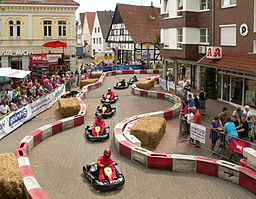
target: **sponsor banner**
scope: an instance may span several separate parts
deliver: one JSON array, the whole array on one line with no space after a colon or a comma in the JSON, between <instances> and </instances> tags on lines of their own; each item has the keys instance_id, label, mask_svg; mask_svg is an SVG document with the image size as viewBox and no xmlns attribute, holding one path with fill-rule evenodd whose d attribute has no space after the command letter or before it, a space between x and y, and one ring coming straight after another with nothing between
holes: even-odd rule
<instances>
[{"instance_id":1,"label":"sponsor banner","mask_svg":"<svg viewBox=\"0 0 256 199\"><path fill-rule=\"evenodd\" d=\"M230 141L229 147L231 151L235 151L241 154L243 154L243 149L247 147L251 148L251 143L247 142L243 140L240 140L234 137L232 137Z\"/></svg>"},{"instance_id":2,"label":"sponsor banner","mask_svg":"<svg viewBox=\"0 0 256 199\"><path fill-rule=\"evenodd\" d=\"M62 58L62 54L34 54L32 55L31 56L31 62L34 63L58 63L58 59L61 58Z\"/></svg>"},{"instance_id":3,"label":"sponsor banner","mask_svg":"<svg viewBox=\"0 0 256 199\"><path fill-rule=\"evenodd\" d=\"M65 85L61 85L61 86L57 88L51 93L38 99L32 103L28 104L17 110L12 112L7 116L1 119L0 120L0 139L7 135L19 127L24 123L35 117L35 116L51 107L55 102L59 100L62 95L65 94Z\"/></svg>"},{"instance_id":4,"label":"sponsor banner","mask_svg":"<svg viewBox=\"0 0 256 199\"><path fill-rule=\"evenodd\" d=\"M190 131L190 137L194 139L199 141L201 143L205 144L205 143L206 127L203 126L198 124L192 123L191 122Z\"/></svg>"}]
</instances>

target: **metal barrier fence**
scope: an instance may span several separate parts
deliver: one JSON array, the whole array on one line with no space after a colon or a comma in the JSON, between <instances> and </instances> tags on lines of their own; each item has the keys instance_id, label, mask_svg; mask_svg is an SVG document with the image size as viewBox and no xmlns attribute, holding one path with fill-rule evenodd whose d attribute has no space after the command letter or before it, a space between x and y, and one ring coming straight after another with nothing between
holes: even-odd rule
<instances>
[{"instance_id":1,"label":"metal barrier fence","mask_svg":"<svg viewBox=\"0 0 256 199\"><path fill-rule=\"evenodd\" d=\"M66 81L65 85L66 87L66 91L72 90L73 88L77 87L79 82L77 83L78 80L77 77L72 77L74 78L71 78L67 80Z\"/></svg>"},{"instance_id":2,"label":"metal barrier fence","mask_svg":"<svg viewBox=\"0 0 256 199\"><path fill-rule=\"evenodd\" d=\"M216 131L216 141L213 151L212 148L212 143L214 143L210 136L210 125L209 127L192 123L188 126L187 119L182 115L180 115L179 120L179 137L181 142L185 141L189 143L193 144L208 151L210 156L215 155L216 155L221 159L225 159L230 160L237 163L240 163L240 159L244 158L243 155L243 148L248 147L252 147L250 148L256 149L256 144L247 140L248 138L244 139L231 137L222 131ZM202 142L198 142L194 140L199 140ZM253 130L255 131L255 127ZM191 139L191 138L191 137L195 139Z\"/></svg>"}]
</instances>

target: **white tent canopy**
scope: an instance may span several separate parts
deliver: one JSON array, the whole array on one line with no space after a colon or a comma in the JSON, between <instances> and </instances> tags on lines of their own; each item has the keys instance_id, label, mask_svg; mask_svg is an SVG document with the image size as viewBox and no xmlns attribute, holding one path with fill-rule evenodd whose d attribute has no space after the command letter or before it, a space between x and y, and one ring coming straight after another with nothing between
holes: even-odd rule
<instances>
[{"instance_id":1,"label":"white tent canopy","mask_svg":"<svg viewBox=\"0 0 256 199\"><path fill-rule=\"evenodd\" d=\"M31 73L31 71L19 70L8 68L0 68L0 77L4 77L17 78L23 78L27 76L27 75Z\"/></svg>"}]
</instances>

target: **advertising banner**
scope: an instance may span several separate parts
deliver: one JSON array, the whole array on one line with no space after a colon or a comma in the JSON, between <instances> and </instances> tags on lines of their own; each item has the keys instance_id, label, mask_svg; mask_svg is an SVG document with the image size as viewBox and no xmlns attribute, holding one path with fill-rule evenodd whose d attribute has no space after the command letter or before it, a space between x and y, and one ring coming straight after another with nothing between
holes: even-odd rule
<instances>
[{"instance_id":1,"label":"advertising banner","mask_svg":"<svg viewBox=\"0 0 256 199\"><path fill-rule=\"evenodd\" d=\"M61 86L57 88L51 93L45 96L41 97L33 102L24 106L17 110L12 112L8 115L1 119L0 120L0 139L1 139L25 123L25 122L30 120L40 113L46 110L52 106L55 102L59 100L62 95L65 94L65 85L61 85Z\"/></svg>"},{"instance_id":2,"label":"advertising banner","mask_svg":"<svg viewBox=\"0 0 256 199\"><path fill-rule=\"evenodd\" d=\"M201 143L205 144L205 143L206 127L203 126L198 124L192 123L191 122L190 133L190 137L196 140L197 140Z\"/></svg>"},{"instance_id":3,"label":"advertising banner","mask_svg":"<svg viewBox=\"0 0 256 199\"><path fill-rule=\"evenodd\" d=\"M58 63L58 59L61 58L62 58L62 54L34 54L32 55L31 56L31 63L39 63L43 64L50 63Z\"/></svg>"},{"instance_id":4,"label":"advertising banner","mask_svg":"<svg viewBox=\"0 0 256 199\"><path fill-rule=\"evenodd\" d=\"M229 147L231 151L235 151L241 154L243 154L243 149L247 147L251 148L249 147L251 147L251 143L247 142L243 140L240 140L234 137L232 137L230 141Z\"/></svg>"}]
</instances>

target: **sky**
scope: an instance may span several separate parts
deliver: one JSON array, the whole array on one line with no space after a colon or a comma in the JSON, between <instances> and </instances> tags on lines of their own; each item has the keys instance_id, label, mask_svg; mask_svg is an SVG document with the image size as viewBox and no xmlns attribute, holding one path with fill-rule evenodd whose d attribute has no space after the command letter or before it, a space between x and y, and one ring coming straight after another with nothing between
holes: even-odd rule
<instances>
[{"instance_id":1,"label":"sky","mask_svg":"<svg viewBox=\"0 0 256 199\"><path fill-rule=\"evenodd\" d=\"M155 7L160 7L160 0L74 0L80 4L80 7L78 8L77 15L78 17L78 13L83 12L92 12L99 11L110 10L114 11L117 3L131 4L136 5L143 5L150 6L152 1Z\"/></svg>"}]
</instances>

